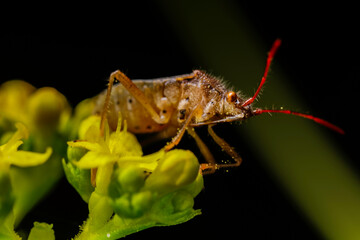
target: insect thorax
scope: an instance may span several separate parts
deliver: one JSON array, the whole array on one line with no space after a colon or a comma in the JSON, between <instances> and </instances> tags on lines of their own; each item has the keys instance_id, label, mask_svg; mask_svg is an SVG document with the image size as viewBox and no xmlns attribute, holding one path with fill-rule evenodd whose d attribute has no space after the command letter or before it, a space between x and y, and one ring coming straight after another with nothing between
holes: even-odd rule
<instances>
[{"instance_id":1,"label":"insect thorax","mask_svg":"<svg viewBox=\"0 0 360 240\"><path fill-rule=\"evenodd\" d=\"M193 79L189 81L183 81L181 88L181 95L178 107L178 122L184 121L191 112L195 110L196 111L191 122L193 124L215 121L231 116L239 116L243 111L246 118L248 109L241 109L237 107L243 100L235 94L234 102L227 102L227 93L230 92L219 79L206 75L206 78Z\"/></svg>"}]
</instances>

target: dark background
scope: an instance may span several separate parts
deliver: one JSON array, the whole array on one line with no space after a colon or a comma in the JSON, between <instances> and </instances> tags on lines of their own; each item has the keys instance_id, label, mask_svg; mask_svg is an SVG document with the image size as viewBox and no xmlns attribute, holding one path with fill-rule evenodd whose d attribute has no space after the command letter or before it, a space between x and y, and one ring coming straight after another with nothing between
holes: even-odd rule
<instances>
[{"instance_id":1,"label":"dark background","mask_svg":"<svg viewBox=\"0 0 360 240\"><path fill-rule=\"evenodd\" d=\"M95 5L77 9L71 6L53 7L35 12L14 8L9 10L12 14L1 22L0 43L0 57L1 61L0 82L13 79L23 79L37 87L52 86L65 95L73 106L83 99L94 96L105 88L107 78L112 71L119 68L131 78L152 78L187 73L199 65L185 49L158 2L137 2L126 2L103 9ZM275 59L287 75L312 112L344 128L346 137L331 136L349 158L351 166L359 171L359 164L355 159L355 138L358 132L357 117L357 92L359 84L359 55L358 18L355 11L356 7L348 5L344 2L336 5L281 3L277 2L257 3L253 1L241 2L231 1L234 7L248 19L249 25L269 49L275 38L281 37L283 44ZM196 207L202 209L202 215L187 223L172 227L151 229L126 237L130 239L143 239L147 238L168 239L193 237L234 239L274 238L281 239L323 239L318 232L276 183L255 156L254 152L247 150L246 139L239 136L235 146L246 160L242 166L227 173L221 172L205 177L205 190L197 197ZM64 178L54 191L26 217L19 227L19 231L28 231L35 220L53 223L57 239L68 239L77 233L77 228L87 217L87 207ZM221 131L231 133L234 126L221 126ZM241 202L233 202L233 195L242 195ZM188 148L186 141L179 147Z\"/></svg>"}]
</instances>

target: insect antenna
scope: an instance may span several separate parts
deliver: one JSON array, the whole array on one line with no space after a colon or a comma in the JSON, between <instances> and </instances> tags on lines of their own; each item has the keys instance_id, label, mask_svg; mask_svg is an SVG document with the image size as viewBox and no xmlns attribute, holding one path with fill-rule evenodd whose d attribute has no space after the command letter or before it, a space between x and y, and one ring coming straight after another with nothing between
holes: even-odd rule
<instances>
[{"instance_id":1,"label":"insect antenna","mask_svg":"<svg viewBox=\"0 0 360 240\"><path fill-rule=\"evenodd\" d=\"M279 110L261 109L257 109L253 111L254 116L255 115L259 115L263 113L281 113L290 115L294 115L309 119L328 128L341 134L344 134L344 130L333 124L327 121L317 117L315 117L311 115L301 113L292 111L290 110Z\"/></svg>"},{"instance_id":2,"label":"insect antenna","mask_svg":"<svg viewBox=\"0 0 360 240\"><path fill-rule=\"evenodd\" d=\"M275 110L261 109L257 109L253 111L254 116L255 115L259 115L263 113L281 113L290 115L294 115L298 116L312 120L341 134L344 134L344 131L340 128L333 124L327 121L320 118L315 117L311 115L301 113L292 111L290 110ZM265 69L264 74L258 87L258 88L253 96L245 101L241 106L242 107L252 104L257 97L263 86L266 80L271 63L274 56L278 49L281 44L281 40L280 39L276 39L272 46L271 50L269 51Z\"/></svg>"},{"instance_id":3,"label":"insect antenna","mask_svg":"<svg viewBox=\"0 0 360 240\"><path fill-rule=\"evenodd\" d=\"M264 74L258 88L253 96L245 101L241 106L242 107L244 107L253 103L256 98L261 90L261 89L264 84L266 80L269 69L273 58L277 50L281 44L281 40L280 39L276 39L272 46L271 50L269 51L265 69Z\"/></svg>"}]
</instances>

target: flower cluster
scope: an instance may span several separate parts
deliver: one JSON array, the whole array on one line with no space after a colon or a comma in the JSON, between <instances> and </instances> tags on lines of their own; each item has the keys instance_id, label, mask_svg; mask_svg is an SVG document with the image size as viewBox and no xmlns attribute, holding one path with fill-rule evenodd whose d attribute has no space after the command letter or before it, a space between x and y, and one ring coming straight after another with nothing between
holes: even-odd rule
<instances>
[{"instance_id":1,"label":"flower cluster","mask_svg":"<svg viewBox=\"0 0 360 240\"><path fill-rule=\"evenodd\" d=\"M141 148L134 135L126 131L126 121L122 130L120 118L116 132L109 133L109 128L106 128L105 137L100 137L99 126L100 118L93 116L83 121L79 129L82 140L68 142L68 162L63 161L65 172L69 181L89 205L89 217L82 228L82 232L76 239L116 239L149 227L174 225L187 221L201 212L193 209L194 197L203 189L203 180L199 170L199 164L197 159L191 151L177 150L166 152L162 150L149 155L143 156ZM97 169L95 182L97 187L92 187L90 176L93 169Z\"/></svg>"},{"instance_id":2,"label":"flower cluster","mask_svg":"<svg viewBox=\"0 0 360 240\"><path fill-rule=\"evenodd\" d=\"M141 146L134 135L128 132L126 122L120 118L116 131L111 131L106 122L104 132L100 132L100 117L91 115L93 104L92 99L87 99L78 104L73 113L65 97L54 88L46 87L38 89L23 81L10 81L0 85L0 239L8 239L17 240L22 239L14 230L23 218L40 199L49 191L65 172L66 179L76 190L89 207L89 216L75 239L117 239L144 229L156 226L167 226L185 222L200 214L200 210L193 210L194 199L203 188L203 180L197 158L192 152L183 150L173 150L167 152L163 149L148 155L143 154ZM35 222L28 236L29 240L56 239L51 224Z\"/></svg>"},{"instance_id":3,"label":"flower cluster","mask_svg":"<svg viewBox=\"0 0 360 240\"><path fill-rule=\"evenodd\" d=\"M59 180L62 175L60 157L66 149L65 139L67 139L66 128L70 115L71 110L65 97L53 88L48 87L37 89L31 85L23 81L16 80L7 82L0 85L0 238L11 239L21 239L14 231L14 228L31 209L54 185Z\"/></svg>"}]
</instances>

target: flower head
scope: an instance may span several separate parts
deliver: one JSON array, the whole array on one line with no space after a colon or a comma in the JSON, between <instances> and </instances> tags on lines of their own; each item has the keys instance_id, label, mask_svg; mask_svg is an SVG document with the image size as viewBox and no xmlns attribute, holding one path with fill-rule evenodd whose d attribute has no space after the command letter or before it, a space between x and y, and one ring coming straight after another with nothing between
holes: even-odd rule
<instances>
[{"instance_id":1,"label":"flower head","mask_svg":"<svg viewBox=\"0 0 360 240\"><path fill-rule=\"evenodd\" d=\"M193 210L194 200L203 187L203 179L200 173L198 160L192 152L183 150L174 150L167 152L163 149L151 154L143 156L142 149L135 136L126 130L126 121L122 130L120 117L116 131L111 133L106 123L103 137L100 133L100 117L92 116L83 121L79 128L79 134L80 140L68 142L68 163L63 162L66 175L69 181L89 205L89 218L84 225L78 239L89 239L100 236L107 237L111 235L111 239L116 239L140 230L155 226L167 226L185 222L200 214L200 210ZM97 168L96 181L96 187L92 188L90 182L89 169Z\"/></svg>"},{"instance_id":2,"label":"flower head","mask_svg":"<svg viewBox=\"0 0 360 240\"><path fill-rule=\"evenodd\" d=\"M135 156L142 156L142 150L134 135L126 131L126 121L124 125L124 130L121 131L121 124L120 120L116 131L110 134L108 128L105 133L105 137L101 137L99 128L100 122L100 118L96 116L92 116L85 120L84 120L79 130L80 136L87 140L77 140L68 142L69 147L82 148L89 150L86 154L81 157L79 161L72 162L78 167L90 169L105 165L112 162L116 162L123 157Z\"/></svg>"}]
</instances>

